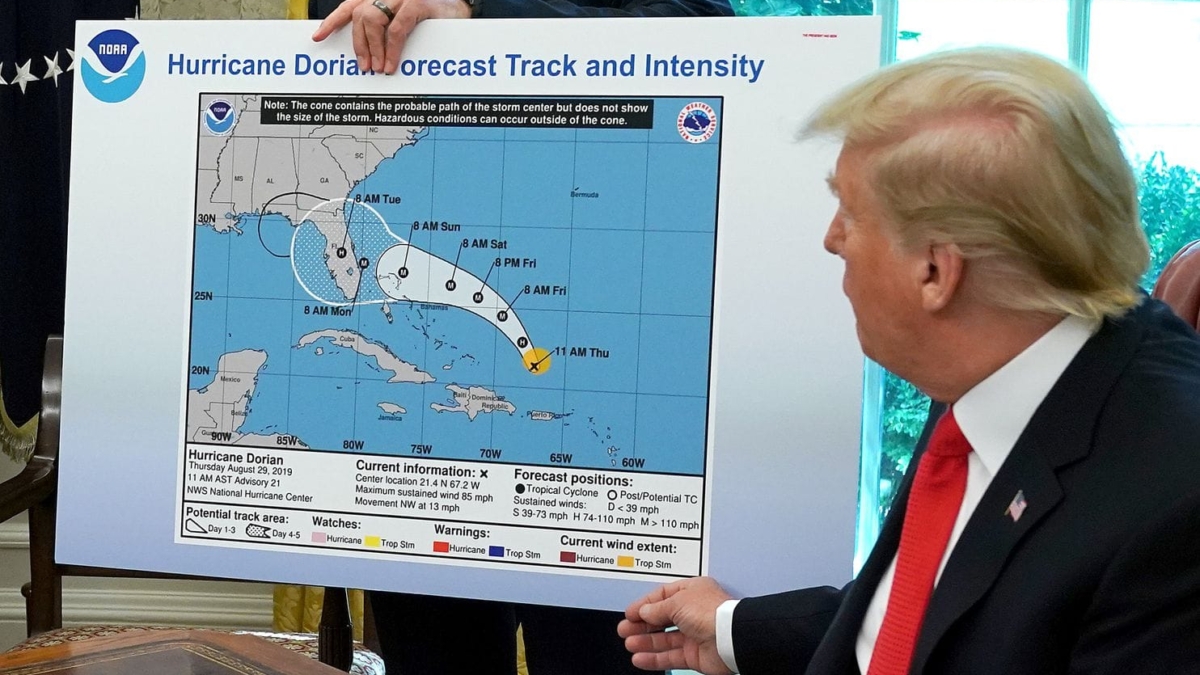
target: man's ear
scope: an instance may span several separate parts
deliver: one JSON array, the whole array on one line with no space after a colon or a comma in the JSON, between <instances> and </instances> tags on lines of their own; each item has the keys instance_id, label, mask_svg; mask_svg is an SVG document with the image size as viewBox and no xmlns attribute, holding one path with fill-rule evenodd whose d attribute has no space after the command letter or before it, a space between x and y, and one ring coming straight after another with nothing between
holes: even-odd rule
<instances>
[{"instance_id":1,"label":"man's ear","mask_svg":"<svg viewBox=\"0 0 1200 675\"><path fill-rule=\"evenodd\" d=\"M962 287L965 261L961 251L955 244L945 243L930 244L926 251L923 262L921 284L922 307L928 312L936 312L946 307Z\"/></svg>"}]
</instances>

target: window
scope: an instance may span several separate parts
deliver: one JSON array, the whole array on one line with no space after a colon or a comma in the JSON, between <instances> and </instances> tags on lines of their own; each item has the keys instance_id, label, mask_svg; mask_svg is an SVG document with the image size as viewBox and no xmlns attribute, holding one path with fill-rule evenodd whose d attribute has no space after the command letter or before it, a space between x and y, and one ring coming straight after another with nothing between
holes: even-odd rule
<instances>
[{"instance_id":1,"label":"window","mask_svg":"<svg viewBox=\"0 0 1200 675\"><path fill-rule=\"evenodd\" d=\"M898 8L895 53L899 59L912 58L939 48L987 43L1016 45L1071 62L1085 72L1121 128L1125 149L1138 175L1142 220L1152 249L1152 263L1142 283L1149 290L1168 259L1186 243L1200 238L1200 88L1191 85L1188 69L1200 60L1200 2L1185 0L899 0L881 9ZM890 506L894 487L907 468L924 422L928 400L907 382L868 363L864 401L864 425L856 568L864 560L875 540L880 522Z\"/></svg>"},{"instance_id":2,"label":"window","mask_svg":"<svg viewBox=\"0 0 1200 675\"><path fill-rule=\"evenodd\" d=\"M1067 27L1068 11L1067 0L899 0L898 27L896 54L899 60L909 59L939 49L985 44L1005 44L1042 52L1061 60L1068 59Z\"/></svg>"},{"instance_id":3,"label":"window","mask_svg":"<svg viewBox=\"0 0 1200 675\"><path fill-rule=\"evenodd\" d=\"M939 49L984 44L1005 44L1030 49L1070 62L1085 73L1120 125L1125 149L1138 174L1142 217L1154 258L1142 284L1149 290L1168 259L1186 243L1200 238L1200 87L1194 86L1191 71L1200 60L1200 0L731 0L739 15L855 15L877 13L883 16L883 52L903 61ZM856 562L857 570L873 545L881 522L890 507L894 489L907 468L926 417L928 400L910 384L868 362L864 379L864 405Z\"/></svg>"},{"instance_id":4,"label":"window","mask_svg":"<svg viewBox=\"0 0 1200 675\"><path fill-rule=\"evenodd\" d=\"M871 15L873 11L873 0L730 0L736 14L744 16L810 16L833 15Z\"/></svg>"},{"instance_id":5,"label":"window","mask_svg":"<svg viewBox=\"0 0 1200 675\"><path fill-rule=\"evenodd\" d=\"M1200 239L1200 89L1192 84L1191 78L1178 68L1200 62L1200 2L1173 0L1092 0L1088 78L1120 123L1127 153L1139 173L1143 224L1151 245L1152 263L1143 284L1149 290L1169 258L1189 241Z\"/></svg>"}]
</instances>

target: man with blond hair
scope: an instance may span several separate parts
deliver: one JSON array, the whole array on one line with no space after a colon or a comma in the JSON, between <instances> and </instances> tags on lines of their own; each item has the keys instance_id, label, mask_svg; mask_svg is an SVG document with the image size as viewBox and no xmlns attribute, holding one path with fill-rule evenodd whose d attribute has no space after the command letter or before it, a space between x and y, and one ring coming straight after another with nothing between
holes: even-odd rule
<instances>
[{"instance_id":1,"label":"man with blond hair","mask_svg":"<svg viewBox=\"0 0 1200 675\"><path fill-rule=\"evenodd\" d=\"M939 401L876 545L857 579L843 589L815 588L735 601L710 577L667 584L629 606L619 631L639 668L692 668L706 673L919 674L1200 673L1200 336L1136 287L1148 263L1148 248L1139 224L1136 183L1108 116L1080 76L1050 59L1017 50L992 48L940 53L884 69L851 87L821 108L806 128L806 134L838 134L844 143L829 185L840 203L825 236L825 248L845 261L843 287L854 311L863 352Z\"/></svg>"}]
</instances>

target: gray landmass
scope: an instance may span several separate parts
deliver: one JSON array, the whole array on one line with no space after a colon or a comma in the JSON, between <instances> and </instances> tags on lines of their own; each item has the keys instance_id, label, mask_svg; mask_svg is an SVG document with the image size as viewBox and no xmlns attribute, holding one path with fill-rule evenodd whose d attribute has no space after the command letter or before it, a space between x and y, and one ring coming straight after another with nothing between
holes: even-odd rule
<instances>
[{"instance_id":1,"label":"gray landmass","mask_svg":"<svg viewBox=\"0 0 1200 675\"><path fill-rule=\"evenodd\" d=\"M388 383L413 383L422 384L436 381L431 375L420 370L414 365L403 361L386 346L368 339L356 332L347 330L328 329L309 333L301 337L296 347L304 348L320 340L329 340L336 346L354 351L362 356L375 359L380 368L393 374Z\"/></svg>"},{"instance_id":2,"label":"gray landmass","mask_svg":"<svg viewBox=\"0 0 1200 675\"><path fill-rule=\"evenodd\" d=\"M446 405L438 403L432 403L430 407L437 412L463 412L472 421L481 413L506 412L510 415L516 413L516 408L503 397L488 389L478 386L462 387L455 384L450 384L445 388L451 392L454 405Z\"/></svg>"},{"instance_id":3,"label":"gray landmass","mask_svg":"<svg viewBox=\"0 0 1200 675\"><path fill-rule=\"evenodd\" d=\"M234 445L249 445L279 447L304 448L310 447L295 436L280 434L246 434L234 441ZM286 442L279 442L281 438Z\"/></svg>"},{"instance_id":4,"label":"gray landmass","mask_svg":"<svg viewBox=\"0 0 1200 675\"><path fill-rule=\"evenodd\" d=\"M335 217L316 217L311 220L325 240L325 245L322 255L328 273L347 301L356 300L361 281L354 241L349 235L346 223L340 213Z\"/></svg>"},{"instance_id":5,"label":"gray landmass","mask_svg":"<svg viewBox=\"0 0 1200 675\"><path fill-rule=\"evenodd\" d=\"M202 389L188 391L186 438L190 441L201 442L234 443L244 435L237 432L244 423L248 405L252 399L257 383L257 375L267 361L266 351L248 349L222 355L219 359L213 382Z\"/></svg>"},{"instance_id":6,"label":"gray landmass","mask_svg":"<svg viewBox=\"0 0 1200 675\"><path fill-rule=\"evenodd\" d=\"M197 225L211 227L220 232L242 232L236 225L237 219L247 214L256 214L269 202L268 212L281 214L296 226L307 211L324 200L346 196L355 185L375 171L380 162L395 155L401 148L416 143L423 127L330 126L306 124L262 124L259 97L253 95L204 97L200 104L205 105L214 98L225 98L233 103L237 116L235 128L229 136L214 136L201 133L199 138ZM203 214L215 214L215 222L200 222Z\"/></svg>"},{"instance_id":7,"label":"gray landmass","mask_svg":"<svg viewBox=\"0 0 1200 675\"><path fill-rule=\"evenodd\" d=\"M533 421L550 421L569 416L570 413L565 414L539 410L531 410L527 412L527 416Z\"/></svg>"},{"instance_id":8,"label":"gray landmass","mask_svg":"<svg viewBox=\"0 0 1200 675\"><path fill-rule=\"evenodd\" d=\"M399 405L388 402L381 402L377 405L385 414L396 415L406 414L406 409Z\"/></svg>"},{"instance_id":9,"label":"gray landmass","mask_svg":"<svg viewBox=\"0 0 1200 675\"><path fill-rule=\"evenodd\" d=\"M281 212L286 216L296 212L297 196L292 194L282 200L276 198L285 193L293 193L298 190L298 177L295 157L297 140L285 138L259 138L253 160L254 164L251 174L244 176L243 184L249 184L251 204L249 209L243 210L235 202L235 213L257 213L262 211L265 204L270 203L266 210L267 213ZM297 221L289 217L292 223Z\"/></svg>"}]
</instances>

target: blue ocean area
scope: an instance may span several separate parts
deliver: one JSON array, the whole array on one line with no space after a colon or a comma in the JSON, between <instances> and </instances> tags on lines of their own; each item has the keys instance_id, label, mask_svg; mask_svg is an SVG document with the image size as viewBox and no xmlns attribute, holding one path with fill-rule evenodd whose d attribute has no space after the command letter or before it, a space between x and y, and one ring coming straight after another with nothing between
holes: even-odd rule
<instances>
[{"instance_id":1,"label":"blue ocean area","mask_svg":"<svg viewBox=\"0 0 1200 675\"><path fill-rule=\"evenodd\" d=\"M607 130L430 128L342 195L346 263L356 265L358 280L349 296L326 264L331 244L312 221L294 223L280 215L239 214L235 231L196 226L189 387L200 390L215 381L220 356L249 348L267 353L239 433L295 435L312 449L414 457L414 447L432 446L431 457L480 461L482 449L501 450L499 461L546 465L551 454L571 454L571 466L700 475L704 469L711 341L721 103L719 99L656 98L653 130ZM522 326L529 344L518 346L488 319L461 308L388 299L376 282L378 257L402 241L456 264L464 279L484 279L505 303L505 327ZM719 125L712 139L689 143L676 128L680 111L697 99L712 107ZM495 394L490 410L463 408L455 389ZM538 373L531 372L523 351L539 357Z\"/></svg>"}]
</instances>

